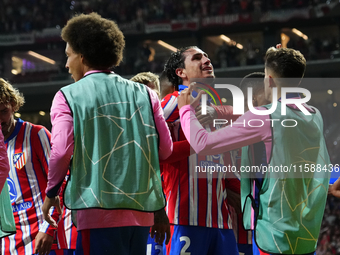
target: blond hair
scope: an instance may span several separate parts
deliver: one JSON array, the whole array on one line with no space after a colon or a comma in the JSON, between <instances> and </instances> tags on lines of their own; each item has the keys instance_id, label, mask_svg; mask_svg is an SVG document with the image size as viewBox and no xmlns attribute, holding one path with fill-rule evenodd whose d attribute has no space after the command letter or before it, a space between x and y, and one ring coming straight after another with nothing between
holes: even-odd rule
<instances>
[{"instance_id":1,"label":"blond hair","mask_svg":"<svg viewBox=\"0 0 340 255\"><path fill-rule=\"evenodd\" d=\"M139 73L130 79L132 81L144 84L144 85L148 85L150 83L154 83L155 85L155 89L153 89L157 94L159 98L160 94L160 87L159 76L151 72L142 72L140 73Z\"/></svg>"},{"instance_id":2,"label":"blond hair","mask_svg":"<svg viewBox=\"0 0 340 255\"><path fill-rule=\"evenodd\" d=\"M24 105L25 101L23 95L8 82L1 78L0 79L0 103L7 105L10 104L12 105L14 111L18 111L20 107Z\"/></svg>"}]
</instances>

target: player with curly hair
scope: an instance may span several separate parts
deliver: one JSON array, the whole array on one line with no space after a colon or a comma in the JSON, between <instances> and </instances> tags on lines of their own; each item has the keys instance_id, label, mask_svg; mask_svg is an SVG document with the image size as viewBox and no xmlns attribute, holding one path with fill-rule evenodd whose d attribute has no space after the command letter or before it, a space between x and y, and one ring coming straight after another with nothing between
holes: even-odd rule
<instances>
[{"instance_id":1,"label":"player with curly hair","mask_svg":"<svg viewBox=\"0 0 340 255\"><path fill-rule=\"evenodd\" d=\"M53 217L58 223L57 227L50 226L47 222L43 220L42 207L43 200L45 196L45 189L47 185L47 176L49 168L50 144L50 133L45 127L14 118L14 113L22 107L25 101L23 95L9 83L0 78L0 114L2 130L5 140L10 168L7 180L16 229L15 234L2 239L2 246L4 254L32 254L36 252L40 254L73 254L75 247L77 237L75 228L71 222L71 211L65 210L64 215L60 215L54 210Z\"/></svg>"},{"instance_id":2,"label":"player with curly hair","mask_svg":"<svg viewBox=\"0 0 340 255\"><path fill-rule=\"evenodd\" d=\"M184 252L195 254L223 254L227 246L229 254L238 254L237 246L233 231L229 204L229 191L240 193L240 182L235 178L227 178L222 174L212 177L212 175L198 174L194 167L200 165L225 165L232 164L233 159L231 153L211 156L192 154L189 146L182 146L177 149L174 145L174 154L179 154L176 160L163 164L163 173L164 188L167 199L167 211L170 223L172 237L166 248L167 254L178 254ZM162 100L162 105L166 121L172 125L172 134L175 142L187 142L181 127L177 98L184 89L188 87L191 81L196 78L215 78L214 70L208 55L196 46L189 46L180 49L176 52L172 53L165 65L164 72L175 91L165 96ZM213 119L219 118L236 120L239 116L233 116L232 107L228 105L218 106L210 104L207 111L211 114L203 115L199 113L197 115L203 126L213 133L216 128L211 125Z\"/></svg>"},{"instance_id":3,"label":"player with curly hair","mask_svg":"<svg viewBox=\"0 0 340 255\"><path fill-rule=\"evenodd\" d=\"M161 186L159 160L167 158L172 153L172 141L165 121L157 94L146 86L124 79L108 69L118 65L122 59L125 43L123 34L115 23L95 13L87 14L81 14L70 19L62 30L61 36L66 43L67 67L75 82L61 89L54 98L51 110L52 132L52 149L50 163L49 179L43 210L45 219L54 224L48 213L52 205L58 206L58 192L60 184L70 165L70 178L66 186L64 200L66 207L75 211L78 231L77 250L78 254L145 254L149 229L154 223L154 211L164 210L165 201ZM164 235L160 230L155 235Z\"/></svg>"},{"instance_id":4,"label":"player with curly hair","mask_svg":"<svg viewBox=\"0 0 340 255\"><path fill-rule=\"evenodd\" d=\"M141 72L131 78L130 80L141 83L146 85L157 93L158 97L160 97L160 84L159 77L158 75L151 72Z\"/></svg>"},{"instance_id":5,"label":"player with curly hair","mask_svg":"<svg viewBox=\"0 0 340 255\"><path fill-rule=\"evenodd\" d=\"M241 193L243 212L243 221L245 228L253 230L253 254L306 254L310 255L315 253L326 201L330 174L326 171L308 171L308 167L314 165L329 166L330 160L323 135L323 121L320 112L314 107L305 104L298 93L281 94L281 88L294 87L295 91L305 73L306 61L304 57L300 52L293 49L271 47L267 50L265 58L265 71L264 88L265 98L272 103L256 109L262 113L258 114L248 111L237 120L238 123L248 123L252 120L262 121L263 125L241 125L224 127L213 133L206 132L195 117L194 107L198 100L190 104L190 90L183 91L178 99L183 130L191 145L197 153L206 154L212 154L219 153L242 147L241 186ZM283 96L302 103L284 105ZM247 174L247 169L254 167L263 171L254 175ZM307 167L303 172L294 171L288 172L287 167ZM286 119L297 122L296 126L287 126L281 125ZM271 167L277 169L273 171L265 171ZM285 169L276 171L280 166Z\"/></svg>"}]
</instances>

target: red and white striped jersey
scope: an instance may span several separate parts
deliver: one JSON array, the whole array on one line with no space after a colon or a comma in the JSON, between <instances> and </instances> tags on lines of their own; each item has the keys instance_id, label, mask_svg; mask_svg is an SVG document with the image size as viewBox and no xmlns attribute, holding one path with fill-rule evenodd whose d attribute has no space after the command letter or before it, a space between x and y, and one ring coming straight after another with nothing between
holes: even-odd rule
<instances>
[{"instance_id":1,"label":"red and white striped jersey","mask_svg":"<svg viewBox=\"0 0 340 255\"><path fill-rule=\"evenodd\" d=\"M55 231L52 226L48 225L43 219L42 207L45 196L45 191L47 184L48 169L50 152L51 148L50 143L50 132L42 126L34 125L28 122L24 122L19 118L14 130L10 137L5 142L9 159L10 171L7 179L16 227L16 234L6 237L2 239L2 248L3 254L20 254L30 255L34 253L35 243L35 237L39 231L53 236ZM70 248L75 249L76 244L75 239L71 237L72 233L76 235L76 228L72 225L70 216L60 220L57 236L51 249L66 249ZM51 215L56 221L60 219L56 211ZM68 245L67 240L75 240ZM68 210L63 213L70 214ZM64 226L64 232L61 226Z\"/></svg>"},{"instance_id":2,"label":"red and white striped jersey","mask_svg":"<svg viewBox=\"0 0 340 255\"><path fill-rule=\"evenodd\" d=\"M174 224L207 227L225 229L232 228L232 219L229 212L229 207L227 203L227 188L239 191L240 185L238 178L229 178L225 173L213 174L206 172L198 172L195 167L216 166L233 166L232 154L228 152L227 153L211 156L202 156L194 154L186 158L171 164L163 164L163 170L162 174L164 185L164 190L167 200L167 212L170 223ZM179 119L179 113L177 105L177 98L180 92L176 91L166 96L161 102L166 121L173 124L172 130L172 135L173 141L181 141L186 139L182 131ZM232 115L232 109L229 114Z\"/></svg>"},{"instance_id":3,"label":"red and white striped jersey","mask_svg":"<svg viewBox=\"0 0 340 255\"><path fill-rule=\"evenodd\" d=\"M58 223L57 242L58 240L58 249L76 249L77 235L77 231L73 223L72 224L72 219L71 210L67 209L64 205L63 207L63 213L61 219ZM62 185L60 195L60 202L63 206L63 191L66 185L67 181L69 177L69 173L68 173Z\"/></svg>"}]
</instances>

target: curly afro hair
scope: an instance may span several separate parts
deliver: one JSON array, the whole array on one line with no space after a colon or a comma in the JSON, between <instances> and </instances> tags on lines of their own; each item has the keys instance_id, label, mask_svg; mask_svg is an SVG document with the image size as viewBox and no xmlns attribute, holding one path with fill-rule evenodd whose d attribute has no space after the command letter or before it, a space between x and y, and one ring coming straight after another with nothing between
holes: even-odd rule
<instances>
[{"instance_id":1,"label":"curly afro hair","mask_svg":"<svg viewBox=\"0 0 340 255\"><path fill-rule=\"evenodd\" d=\"M70 45L75 53L83 55L85 64L92 68L101 69L106 69L114 66L118 66L123 57L123 52L125 45L124 35L123 34L115 22L101 17L101 16L96 13L89 14L80 14L70 19L62 30L61 35L62 39Z\"/></svg>"}]
</instances>

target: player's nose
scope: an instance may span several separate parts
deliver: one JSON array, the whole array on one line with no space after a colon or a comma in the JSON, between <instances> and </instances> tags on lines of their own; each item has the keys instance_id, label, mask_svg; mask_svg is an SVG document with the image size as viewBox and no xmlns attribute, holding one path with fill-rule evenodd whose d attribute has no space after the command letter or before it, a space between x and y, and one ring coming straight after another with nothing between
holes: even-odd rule
<instances>
[{"instance_id":1,"label":"player's nose","mask_svg":"<svg viewBox=\"0 0 340 255\"><path fill-rule=\"evenodd\" d=\"M205 65L209 65L211 62L210 58L205 56L203 58L203 62Z\"/></svg>"}]
</instances>

